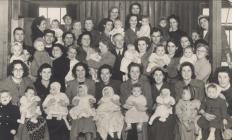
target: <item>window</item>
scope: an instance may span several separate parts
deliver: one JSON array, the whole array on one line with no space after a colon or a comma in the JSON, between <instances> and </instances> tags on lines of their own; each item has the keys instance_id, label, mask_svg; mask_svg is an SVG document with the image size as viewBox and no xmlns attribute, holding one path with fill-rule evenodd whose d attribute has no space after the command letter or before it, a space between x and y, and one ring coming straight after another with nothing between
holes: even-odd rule
<instances>
[{"instance_id":1,"label":"window","mask_svg":"<svg viewBox=\"0 0 232 140\"><path fill-rule=\"evenodd\" d=\"M66 13L66 8L64 7L40 7L39 10L39 16L44 16L45 18L49 18L51 22L53 19L57 19L62 24L64 23L62 19L62 18Z\"/></svg>"},{"instance_id":2,"label":"window","mask_svg":"<svg viewBox=\"0 0 232 140\"><path fill-rule=\"evenodd\" d=\"M225 31L227 35L227 39L229 43L231 49L232 51L232 8L222 8L221 11L221 23L222 25L225 29ZM203 15L209 15L209 8L203 8Z\"/></svg>"}]
</instances>

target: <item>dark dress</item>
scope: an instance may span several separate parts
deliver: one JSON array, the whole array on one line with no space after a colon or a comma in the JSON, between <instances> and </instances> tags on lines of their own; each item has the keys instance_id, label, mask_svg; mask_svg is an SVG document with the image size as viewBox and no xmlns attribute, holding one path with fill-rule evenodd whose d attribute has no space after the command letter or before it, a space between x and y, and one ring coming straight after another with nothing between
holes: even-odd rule
<instances>
[{"instance_id":1,"label":"dark dress","mask_svg":"<svg viewBox=\"0 0 232 140\"><path fill-rule=\"evenodd\" d=\"M37 94L40 98L41 100L41 104L43 102L49 93L49 87L49 86L51 82L51 80L48 86L48 87L45 87L41 82L41 80L36 80L36 82L34 82L34 85L37 92Z\"/></svg>"},{"instance_id":2,"label":"dark dress","mask_svg":"<svg viewBox=\"0 0 232 140\"><path fill-rule=\"evenodd\" d=\"M232 86L231 86L226 90L221 92L225 97L228 104L227 110L227 114L228 112L229 116L232 116Z\"/></svg>"},{"instance_id":3,"label":"dark dress","mask_svg":"<svg viewBox=\"0 0 232 140\"><path fill-rule=\"evenodd\" d=\"M21 118L20 117L20 115L19 108L17 106L13 105L10 103L6 105L4 105L0 104L0 139L3 140L13 140L14 135L10 133L11 130L15 130L17 133L18 126L17 119Z\"/></svg>"},{"instance_id":4,"label":"dark dress","mask_svg":"<svg viewBox=\"0 0 232 140\"><path fill-rule=\"evenodd\" d=\"M177 129L175 129L176 127L176 117L173 113L172 115L171 113L165 122L160 122L158 118L154 120L153 125L152 124L149 128L148 126L148 136L149 140L174 140L175 134ZM170 89L172 97L173 95L173 89L169 84L165 83L161 86L161 89L157 89L155 85L152 85L152 98L155 103L156 103L156 97L159 96L160 92L162 89L166 88ZM154 113L154 110L153 111Z\"/></svg>"},{"instance_id":5,"label":"dark dress","mask_svg":"<svg viewBox=\"0 0 232 140\"><path fill-rule=\"evenodd\" d=\"M32 43L39 37L43 37L44 36L44 32L43 32L37 28L34 28L32 31L31 37L32 41Z\"/></svg>"}]
</instances>

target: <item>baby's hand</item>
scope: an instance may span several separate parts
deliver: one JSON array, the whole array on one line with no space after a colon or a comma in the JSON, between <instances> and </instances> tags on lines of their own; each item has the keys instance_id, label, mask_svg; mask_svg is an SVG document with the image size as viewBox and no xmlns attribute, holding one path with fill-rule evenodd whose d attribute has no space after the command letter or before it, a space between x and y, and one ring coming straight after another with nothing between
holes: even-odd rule
<instances>
[{"instance_id":1,"label":"baby's hand","mask_svg":"<svg viewBox=\"0 0 232 140\"><path fill-rule=\"evenodd\" d=\"M223 119L223 124L226 125L228 124L228 121L225 119Z\"/></svg>"},{"instance_id":2,"label":"baby's hand","mask_svg":"<svg viewBox=\"0 0 232 140\"><path fill-rule=\"evenodd\" d=\"M10 133L13 135L17 134L16 133L16 131L17 130L14 129L10 130Z\"/></svg>"},{"instance_id":3,"label":"baby's hand","mask_svg":"<svg viewBox=\"0 0 232 140\"><path fill-rule=\"evenodd\" d=\"M93 99L89 99L89 103L92 104L96 103L96 100Z\"/></svg>"}]
</instances>

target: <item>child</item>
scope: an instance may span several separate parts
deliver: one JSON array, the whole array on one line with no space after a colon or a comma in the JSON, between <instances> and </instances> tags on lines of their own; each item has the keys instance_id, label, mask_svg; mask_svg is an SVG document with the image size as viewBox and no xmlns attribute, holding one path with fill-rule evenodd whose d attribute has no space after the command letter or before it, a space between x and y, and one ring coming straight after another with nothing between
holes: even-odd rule
<instances>
[{"instance_id":1,"label":"child","mask_svg":"<svg viewBox=\"0 0 232 140\"><path fill-rule=\"evenodd\" d=\"M114 35L119 33L124 36L125 32L124 34L124 29L122 23L123 22L119 19L116 19L114 22L114 27L110 32L111 40L113 40L113 38L112 38Z\"/></svg>"},{"instance_id":2,"label":"child","mask_svg":"<svg viewBox=\"0 0 232 140\"><path fill-rule=\"evenodd\" d=\"M52 61L49 55L45 50L45 46L46 44L43 38L37 38L34 42L33 44L35 49L35 51L32 62L30 67L31 73L31 75L35 77L37 76L37 72L40 66L45 63L52 65Z\"/></svg>"},{"instance_id":3,"label":"child","mask_svg":"<svg viewBox=\"0 0 232 140\"><path fill-rule=\"evenodd\" d=\"M147 108L147 103L146 99L144 95L142 95L142 88L140 84L134 84L132 88L132 95L130 95L126 101L126 103L122 106L127 109L129 109L128 110L125 115L125 120L127 125L126 130L130 130L132 127L132 123L136 123L138 132L142 131L143 123L148 121L148 116L146 112Z\"/></svg>"},{"instance_id":4,"label":"child","mask_svg":"<svg viewBox=\"0 0 232 140\"><path fill-rule=\"evenodd\" d=\"M151 31L149 17L147 16L143 16L142 19L141 24L142 22L142 25L139 30L140 31L136 31L138 32L136 33L138 38L142 37L146 37L150 38L150 33Z\"/></svg>"},{"instance_id":5,"label":"child","mask_svg":"<svg viewBox=\"0 0 232 140\"><path fill-rule=\"evenodd\" d=\"M168 22L166 17L162 17L159 22L158 28L162 31L162 35L164 40L167 41L169 38L169 31Z\"/></svg>"},{"instance_id":6,"label":"child","mask_svg":"<svg viewBox=\"0 0 232 140\"><path fill-rule=\"evenodd\" d=\"M158 67L163 67L167 66L170 62L171 61L169 56L165 53L165 47L162 45L158 45L155 49L155 53L152 53L149 58L148 60L149 62L146 70L147 72L151 72L154 69Z\"/></svg>"},{"instance_id":7,"label":"child","mask_svg":"<svg viewBox=\"0 0 232 140\"><path fill-rule=\"evenodd\" d=\"M36 123L38 122L37 117L42 114L40 108L40 106L38 106L38 102L40 102L40 98L39 97L35 95L35 91L32 87L28 87L25 91L25 95L20 98L20 110L21 118L16 121L19 123L24 124L26 118L29 118L31 122Z\"/></svg>"},{"instance_id":8,"label":"child","mask_svg":"<svg viewBox=\"0 0 232 140\"><path fill-rule=\"evenodd\" d=\"M193 99L193 92L192 94L189 86L185 86L183 89L183 92L181 98L178 102L176 106L176 113L179 120L178 125L179 125L180 139L183 140L189 139L190 140L194 140L196 139L196 135L194 134L198 134L199 130L199 126L197 124L197 120L199 119L198 112L201 104L199 100L195 99Z\"/></svg>"},{"instance_id":9,"label":"child","mask_svg":"<svg viewBox=\"0 0 232 140\"><path fill-rule=\"evenodd\" d=\"M22 44L18 42L14 42L12 45L11 50L11 54L12 54L10 59L10 63L11 63L15 60L20 60L24 62L23 48Z\"/></svg>"},{"instance_id":10,"label":"child","mask_svg":"<svg viewBox=\"0 0 232 140\"><path fill-rule=\"evenodd\" d=\"M102 139L105 140L107 139L108 133L113 139L114 137L114 133L116 133L119 140L121 137L121 133L123 128L124 120L122 113L121 114L120 101L119 102L120 97L119 96L115 94L113 88L109 86L107 86L103 88L102 93L103 96L102 97L99 101L98 103L98 107L96 111L96 115L95 117L97 129Z\"/></svg>"},{"instance_id":11,"label":"child","mask_svg":"<svg viewBox=\"0 0 232 140\"><path fill-rule=\"evenodd\" d=\"M18 125L17 120L20 116L19 108L11 103L12 96L11 95L8 91L1 91L0 94L0 139L3 140L13 140L15 135L18 128Z\"/></svg>"},{"instance_id":12,"label":"child","mask_svg":"<svg viewBox=\"0 0 232 140\"><path fill-rule=\"evenodd\" d=\"M123 58L122 59L120 67L120 71L125 73L125 75L123 77L124 80L122 81L126 81L128 79L127 77L128 71L128 67L131 62L132 62L140 64L141 63L141 59L139 54L137 50L136 50L134 45L132 44L128 44L127 46L127 50L126 50Z\"/></svg>"},{"instance_id":13,"label":"child","mask_svg":"<svg viewBox=\"0 0 232 140\"><path fill-rule=\"evenodd\" d=\"M192 47L191 46L187 46L189 47L184 48L184 53L182 57L180 59L180 65L185 62L189 62L193 64L194 66L197 60L196 54L194 54L194 51Z\"/></svg>"},{"instance_id":14,"label":"child","mask_svg":"<svg viewBox=\"0 0 232 140\"><path fill-rule=\"evenodd\" d=\"M193 43L197 43L195 42L200 39L200 35L197 31L193 31L191 36L192 38Z\"/></svg>"},{"instance_id":15,"label":"child","mask_svg":"<svg viewBox=\"0 0 232 140\"><path fill-rule=\"evenodd\" d=\"M219 86L213 83L208 83L210 84L206 85L206 96L207 94L206 100L202 102L200 109L200 114L202 115L198 121L198 126L199 124L200 128L204 128L209 129L209 135L207 140L213 140L218 139L215 137L215 133L216 129L222 130L227 124L227 109L226 100L221 98L221 94L220 91ZM209 117L210 113L212 115L214 115L214 119L210 120L210 121L205 118L207 114ZM200 137L201 135L201 130L199 135Z\"/></svg>"},{"instance_id":16,"label":"child","mask_svg":"<svg viewBox=\"0 0 232 140\"><path fill-rule=\"evenodd\" d=\"M51 30L55 31L55 37L57 38L57 42L56 43L64 44L63 43L62 39L63 31L58 27L60 26L60 22L56 19L54 19L53 21L52 19L51 26Z\"/></svg>"},{"instance_id":17,"label":"child","mask_svg":"<svg viewBox=\"0 0 232 140\"><path fill-rule=\"evenodd\" d=\"M96 101L96 100L93 96L88 94L88 89L86 85L79 85L78 90L78 95L73 98L72 103L74 106L70 111L69 113L72 119L79 119L83 117L85 118L94 117L95 115L95 110L92 106Z\"/></svg>"},{"instance_id":18,"label":"child","mask_svg":"<svg viewBox=\"0 0 232 140\"><path fill-rule=\"evenodd\" d=\"M149 124L152 125L154 120L158 117L161 117L158 119L162 122L165 122L169 115L170 114L172 114L172 107L175 103L175 99L171 96L170 95L170 90L166 88L162 89L160 94L156 99L157 105L158 105L156 109L154 114L152 115L150 119Z\"/></svg>"},{"instance_id":19,"label":"child","mask_svg":"<svg viewBox=\"0 0 232 140\"><path fill-rule=\"evenodd\" d=\"M82 32L82 26L80 21L74 21L72 27L72 31L70 32L74 33L76 39L74 40L78 40L79 37Z\"/></svg>"}]
</instances>

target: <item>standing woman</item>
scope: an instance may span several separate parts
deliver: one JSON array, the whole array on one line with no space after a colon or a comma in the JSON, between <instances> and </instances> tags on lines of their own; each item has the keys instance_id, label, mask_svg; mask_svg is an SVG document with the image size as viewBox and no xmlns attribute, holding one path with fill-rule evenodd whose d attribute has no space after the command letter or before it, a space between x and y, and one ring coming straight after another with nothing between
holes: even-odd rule
<instances>
[{"instance_id":1,"label":"standing woman","mask_svg":"<svg viewBox=\"0 0 232 140\"><path fill-rule=\"evenodd\" d=\"M130 44L134 44L136 39L137 39L137 37L136 33L138 29L138 19L137 15L129 15L128 17L128 21L127 25L128 23L128 28L125 29L125 41L126 45Z\"/></svg>"},{"instance_id":2,"label":"standing woman","mask_svg":"<svg viewBox=\"0 0 232 140\"><path fill-rule=\"evenodd\" d=\"M108 18L114 22L116 19L120 19L120 12L118 7L114 7L110 8L110 9L108 13Z\"/></svg>"},{"instance_id":3,"label":"standing woman","mask_svg":"<svg viewBox=\"0 0 232 140\"><path fill-rule=\"evenodd\" d=\"M35 18L32 23L31 28L32 33L31 35L32 41L33 43L35 39L39 37L43 37L44 36L44 32L46 28L47 24L46 26L46 21L45 17L41 16L36 18Z\"/></svg>"},{"instance_id":4,"label":"standing woman","mask_svg":"<svg viewBox=\"0 0 232 140\"><path fill-rule=\"evenodd\" d=\"M161 122L159 119L155 119L153 123L149 128L149 140L169 140L174 139L175 134L174 130L176 123L176 116L173 114L170 114L165 122ZM175 97L174 96L174 93L172 87L167 82L167 74L162 68L158 68L154 70L151 75L152 79L152 99L155 104L153 109L152 110L153 113L157 104L156 101L156 97L160 95L161 90L165 88L169 89L171 92L171 96Z\"/></svg>"},{"instance_id":5,"label":"standing woman","mask_svg":"<svg viewBox=\"0 0 232 140\"><path fill-rule=\"evenodd\" d=\"M176 46L178 46L177 55L180 56L181 56L181 52L183 52L182 48L181 47L180 40L183 35L185 35L185 34L180 28L179 30L179 26L180 22L179 17L175 16L176 15L171 15L168 19L170 27L169 30L169 34L170 38L175 40L176 41L178 45Z\"/></svg>"},{"instance_id":6,"label":"standing woman","mask_svg":"<svg viewBox=\"0 0 232 140\"><path fill-rule=\"evenodd\" d=\"M126 29L129 28L130 25L128 24L130 19L131 14L132 15L136 15L138 17L138 21L141 21L142 17L142 9L140 4L138 3L132 3L129 8L129 15L127 15L125 22L125 27Z\"/></svg>"},{"instance_id":7,"label":"standing woman","mask_svg":"<svg viewBox=\"0 0 232 140\"><path fill-rule=\"evenodd\" d=\"M139 64L134 63L132 62L128 67L129 77L128 75L129 79L126 82L122 83L120 89L121 95L120 97L122 105L123 103L124 105L128 97L132 94L131 91L133 85L138 83L141 84L142 89L142 93L145 97L147 101L147 106L148 110L151 110L153 104L151 92L151 87L150 83L142 78L142 66ZM143 125L142 132L138 133L135 124L132 124L132 130L130 130L124 133L123 136L123 140L136 140L134 139L142 140L146 140L148 139L147 134L147 123L144 123Z\"/></svg>"}]
</instances>

